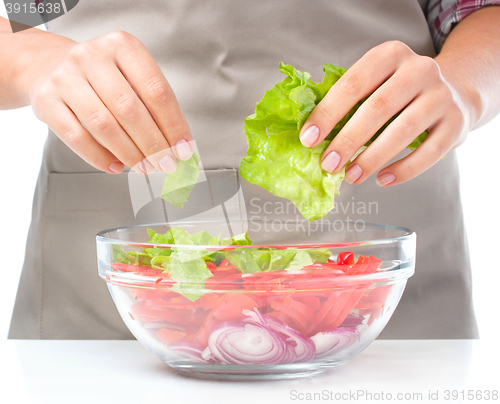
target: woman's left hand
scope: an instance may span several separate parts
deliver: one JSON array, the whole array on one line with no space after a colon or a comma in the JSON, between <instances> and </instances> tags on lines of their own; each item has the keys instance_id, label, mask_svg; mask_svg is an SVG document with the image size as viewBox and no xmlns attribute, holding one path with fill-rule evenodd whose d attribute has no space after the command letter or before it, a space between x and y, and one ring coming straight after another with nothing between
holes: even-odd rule
<instances>
[{"instance_id":1,"label":"woman's left hand","mask_svg":"<svg viewBox=\"0 0 500 404\"><path fill-rule=\"evenodd\" d=\"M393 116L402 110L401 114L384 130L374 142L348 165L345 179L350 183L360 184L378 170L377 183L382 186L397 185L418 176L437 162L451 149L463 143L470 128L467 109L458 92L443 78L438 63L430 57L418 55L402 42L390 41L371 49L340 78L312 112L303 126L300 135L301 142L308 147L314 147L324 140L337 123L361 100L369 96L330 144L322 156L322 168L331 173L337 173L371 137ZM404 158L380 170L388 162L406 147L426 129L429 137L416 150Z\"/></svg>"}]
</instances>

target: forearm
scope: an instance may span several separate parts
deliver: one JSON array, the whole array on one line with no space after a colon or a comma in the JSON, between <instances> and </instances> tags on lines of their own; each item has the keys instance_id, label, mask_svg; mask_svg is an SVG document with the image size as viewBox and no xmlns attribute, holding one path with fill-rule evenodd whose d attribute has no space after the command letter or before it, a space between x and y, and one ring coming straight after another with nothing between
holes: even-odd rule
<instances>
[{"instance_id":1,"label":"forearm","mask_svg":"<svg viewBox=\"0 0 500 404\"><path fill-rule=\"evenodd\" d=\"M12 109L30 105L30 98L29 89L36 80L41 79L49 64L56 60L61 53L66 52L75 43L64 37L33 28L13 34L8 20L0 17L0 109Z\"/></svg>"},{"instance_id":2,"label":"forearm","mask_svg":"<svg viewBox=\"0 0 500 404\"><path fill-rule=\"evenodd\" d=\"M467 109L469 117L469 129L473 130L485 124L500 112L500 6L490 6L477 11L468 16L455 27L447 39L440 53L435 60L439 65L443 76L456 90Z\"/></svg>"}]
</instances>

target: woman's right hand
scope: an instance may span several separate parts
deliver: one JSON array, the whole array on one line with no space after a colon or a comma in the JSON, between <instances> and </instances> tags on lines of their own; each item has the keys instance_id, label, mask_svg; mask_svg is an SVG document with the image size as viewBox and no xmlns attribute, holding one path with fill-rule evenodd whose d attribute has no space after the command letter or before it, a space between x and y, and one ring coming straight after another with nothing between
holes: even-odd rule
<instances>
[{"instance_id":1,"label":"woman's right hand","mask_svg":"<svg viewBox=\"0 0 500 404\"><path fill-rule=\"evenodd\" d=\"M54 57L38 69L36 77L27 85L27 96L37 117L48 125L63 142L88 163L97 169L110 173L120 173L126 165L142 173L156 170L168 173L175 171L177 159L188 160L193 152L191 133L173 92L162 72L143 44L132 35L122 31L116 31L81 43L66 40L67 48L55 53Z\"/></svg>"}]
</instances>

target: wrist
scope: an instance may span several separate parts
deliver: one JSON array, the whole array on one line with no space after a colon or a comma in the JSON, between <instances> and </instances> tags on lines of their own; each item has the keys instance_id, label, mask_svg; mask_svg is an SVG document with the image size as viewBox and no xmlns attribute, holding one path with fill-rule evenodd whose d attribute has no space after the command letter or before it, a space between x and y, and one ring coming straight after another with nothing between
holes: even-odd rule
<instances>
[{"instance_id":1,"label":"wrist","mask_svg":"<svg viewBox=\"0 0 500 404\"><path fill-rule=\"evenodd\" d=\"M12 70L12 87L18 98L26 105L30 105L34 94L43 82L70 50L76 43L69 39L62 36L35 29L12 35L24 35L24 38L19 37L23 44L17 57L13 57Z\"/></svg>"},{"instance_id":2,"label":"wrist","mask_svg":"<svg viewBox=\"0 0 500 404\"><path fill-rule=\"evenodd\" d=\"M474 130L484 113L485 108L483 98L477 88L473 85L473 81L467 79L464 75L463 69L458 69L456 61L453 57L449 57L440 54L435 59L439 66L441 71L441 74L454 93L455 95L456 101L461 107L468 122L468 126L467 127L469 131Z\"/></svg>"}]
</instances>

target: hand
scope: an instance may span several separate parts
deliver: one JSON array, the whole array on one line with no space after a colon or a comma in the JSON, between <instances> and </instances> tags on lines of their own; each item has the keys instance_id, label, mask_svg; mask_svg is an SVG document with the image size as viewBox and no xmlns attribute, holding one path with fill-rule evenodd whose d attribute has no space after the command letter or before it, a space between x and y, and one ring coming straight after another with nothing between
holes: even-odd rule
<instances>
[{"instance_id":1,"label":"hand","mask_svg":"<svg viewBox=\"0 0 500 404\"><path fill-rule=\"evenodd\" d=\"M192 136L171 87L150 54L140 41L126 32L116 31L82 43L66 41L64 47L54 54L54 58L41 67L36 78L29 83L28 96L36 116L45 123L77 154L94 167L109 173L121 173L125 164L139 172L151 173L155 169L168 173L175 171L177 158L187 161L192 155Z\"/></svg>"},{"instance_id":2,"label":"hand","mask_svg":"<svg viewBox=\"0 0 500 404\"><path fill-rule=\"evenodd\" d=\"M406 45L396 40L382 44L370 50L341 77L312 112L303 126L300 136L302 143L309 148L319 144L356 103L369 96L330 144L322 156L322 168L331 173L337 173L371 137L393 116L402 110L401 114L381 133L377 139L349 164L346 171L346 179L349 183L360 184L383 166L413 141L423 131L428 130L429 134L424 143L408 156L382 169L377 175L377 183L382 186L397 185L418 176L437 162L450 150L464 142L469 129L469 119L465 105L458 93L442 76L439 65L434 59L416 54Z\"/></svg>"}]
</instances>

